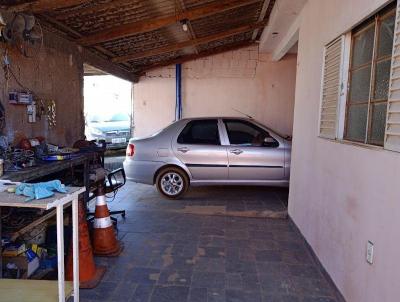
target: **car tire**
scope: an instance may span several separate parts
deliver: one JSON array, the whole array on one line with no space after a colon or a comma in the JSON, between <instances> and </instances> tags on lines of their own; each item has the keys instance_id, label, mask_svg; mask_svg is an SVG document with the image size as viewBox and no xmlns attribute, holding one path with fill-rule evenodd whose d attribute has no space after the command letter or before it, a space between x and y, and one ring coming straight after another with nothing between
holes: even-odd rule
<instances>
[{"instance_id":1,"label":"car tire","mask_svg":"<svg viewBox=\"0 0 400 302\"><path fill-rule=\"evenodd\" d=\"M188 177L184 171L179 168L173 167L168 167L163 169L157 174L156 181L156 185L157 189L161 195L169 199L179 199L185 194L188 189L189 185L189 181Z\"/></svg>"}]
</instances>

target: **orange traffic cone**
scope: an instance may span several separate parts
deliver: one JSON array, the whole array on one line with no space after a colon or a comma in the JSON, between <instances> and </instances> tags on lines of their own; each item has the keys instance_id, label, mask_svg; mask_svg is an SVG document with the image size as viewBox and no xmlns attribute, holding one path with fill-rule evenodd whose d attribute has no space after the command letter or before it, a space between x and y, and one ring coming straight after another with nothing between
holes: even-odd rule
<instances>
[{"instance_id":1,"label":"orange traffic cone","mask_svg":"<svg viewBox=\"0 0 400 302\"><path fill-rule=\"evenodd\" d=\"M95 255L110 257L114 257L119 255L123 251L123 246L121 242L117 240L114 228L111 219L107 205L106 201L104 184L101 181L98 186L97 193L95 213L93 227L93 246Z\"/></svg>"},{"instance_id":2,"label":"orange traffic cone","mask_svg":"<svg viewBox=\"0 0 400 302\"><path fill-rule=\"evenodd\" d=\"M79 270L80 288L92 288L96 287L101 280L106 270L106 268L102 266L96 267L95 265L89 234L86 218L86 215L84 206L84 202L81 198L79 201L78 213L79 223ZM71 281L73 280L73 263L72 240L71 242L68 255L66 270L66 280Z\"/></svg>"}]
</instances>

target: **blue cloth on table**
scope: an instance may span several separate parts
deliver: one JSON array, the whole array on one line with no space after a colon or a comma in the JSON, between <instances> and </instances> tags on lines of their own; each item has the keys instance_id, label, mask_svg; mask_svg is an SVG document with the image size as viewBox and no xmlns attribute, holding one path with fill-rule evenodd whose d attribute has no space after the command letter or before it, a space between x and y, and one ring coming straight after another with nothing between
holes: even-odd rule
<instances>
[{"instance_id":1,"label":"blue cloth on table","mask_svg":"<svg viewBox=\"0 0 400 302\"><path fill-rule=\"evenodd\" d=\"M27 201L30 201L34 199L40 199L47 198L53 196L55 191L62 193L66 193L67 191L64 184L62 184L60 180L55 180L51 181L38 183L23 183L19 184L16 188L16 195L23 195L28 197Z\"/></svg>"}]
</instances>

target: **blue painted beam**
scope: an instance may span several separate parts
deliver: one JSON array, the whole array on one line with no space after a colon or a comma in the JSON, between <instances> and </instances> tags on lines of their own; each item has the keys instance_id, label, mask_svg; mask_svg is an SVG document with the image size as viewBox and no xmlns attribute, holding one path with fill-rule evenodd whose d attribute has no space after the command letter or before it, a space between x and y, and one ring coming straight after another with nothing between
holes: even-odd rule
<instances>
[{"instance_id":1,"label":"blue painted beam","mask_svg":"<svg viewBox=\"0 0 400 302\"><path fill-rule=\"evenodd\" d=\"M175 115L175 119L176 121L181 119L182 117L182 68L181 64L176 64L176 102Z\"/></svg>"}]
</instances>

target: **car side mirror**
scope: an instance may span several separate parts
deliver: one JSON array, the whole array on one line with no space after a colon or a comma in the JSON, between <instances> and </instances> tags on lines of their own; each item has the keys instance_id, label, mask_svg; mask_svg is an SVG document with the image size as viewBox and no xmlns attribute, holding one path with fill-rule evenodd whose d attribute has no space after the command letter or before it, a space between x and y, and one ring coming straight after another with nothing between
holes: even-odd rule
<instances>
[{"instance_id":1,"label":"car side mirror","mask_svg":"<svg viewBox=\"0 0 400 302\"><path fill-rule=\"evenodd\" d=\"M268 144L275 143L275 139L274 139L271 137L267 137L264 139L264 143Z\"/></svg>"},{"instance_id":2,"label":"car side mirror","mask_svg":"<svg viewBox=\"0 0 400 302\"><path fill-rule=\"evenodd\" d=\"M273 137L269 136L264 139L263 145L267 147L278 147L279 145L279 144Z\"/></svg>"}]
</instances>

